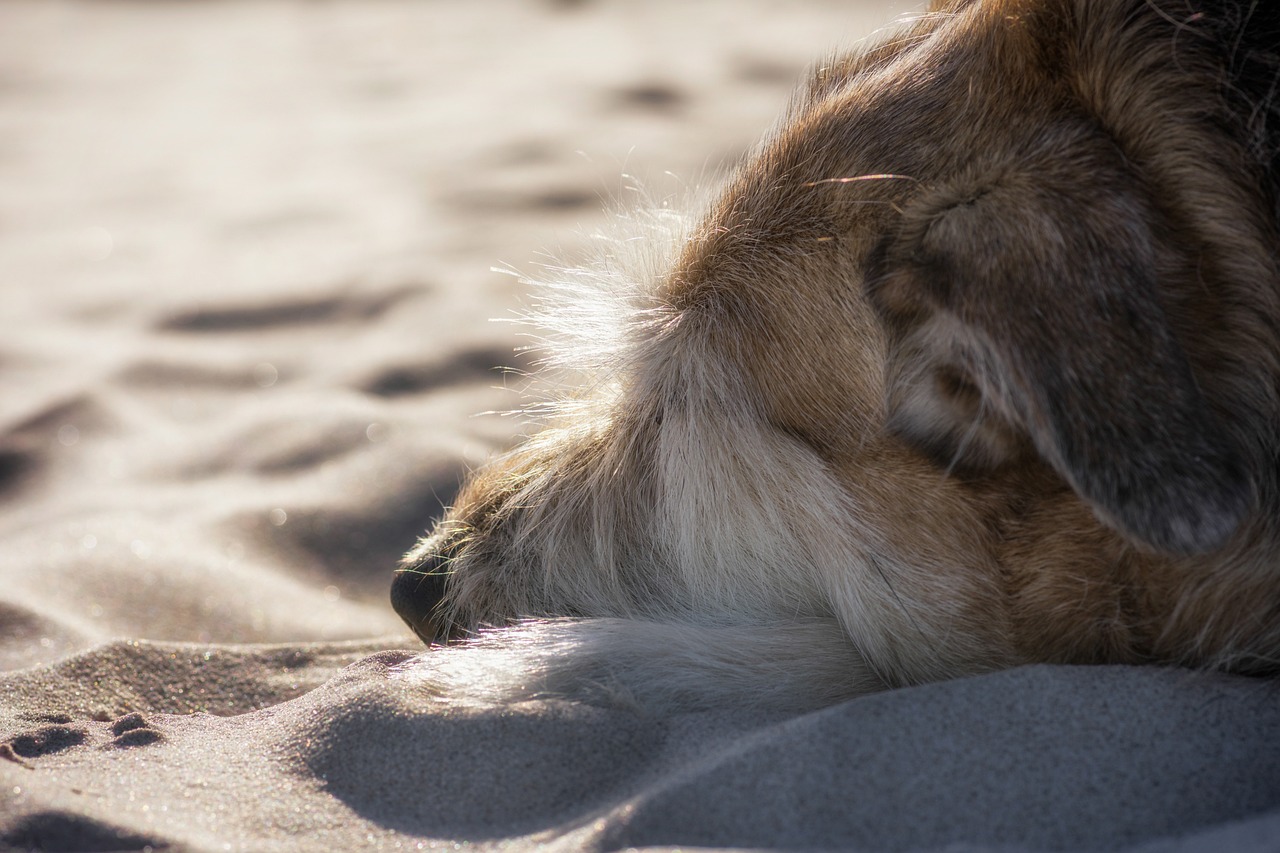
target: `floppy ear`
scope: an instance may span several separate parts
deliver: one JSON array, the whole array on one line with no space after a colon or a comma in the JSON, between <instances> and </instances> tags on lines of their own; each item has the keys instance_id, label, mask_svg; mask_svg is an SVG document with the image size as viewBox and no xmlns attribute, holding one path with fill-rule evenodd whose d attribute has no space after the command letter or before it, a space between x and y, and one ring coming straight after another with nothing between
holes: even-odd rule
<instances>
[{"instance_id":1,"label":"floppy ear","mask_svg":"<svg viewBox=\"0 0 1280 853\"><path fill-rule=\"evenodd\" d=\"M1157 240L1152 230L1153 215L1132 178L1102 162L1076 162L1058 173L1036 169L987 181L924 191L903 212L901 229L875 252L868 281L869 294L884 320L890 336L890 422L909 440L938 452L940 445L959 457L976 453L980 465L1000 462L1002 433L1028 437L1034 448L1109 525L1133 540L1172 554L1209 551L1224 544L1241 522L1254 497L1250 478L1198 387L1190 363L1167 323L1155 280Z\"/></svg>"}]
</instances>

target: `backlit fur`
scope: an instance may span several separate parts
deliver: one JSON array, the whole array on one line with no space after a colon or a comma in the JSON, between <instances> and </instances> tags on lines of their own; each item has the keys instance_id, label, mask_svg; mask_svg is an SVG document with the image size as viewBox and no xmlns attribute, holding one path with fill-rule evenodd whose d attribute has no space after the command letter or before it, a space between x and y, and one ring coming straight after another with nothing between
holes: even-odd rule
<instances>
[{"instance_id":1,"label":"backlit fur","mask_svg":"<svg viewBox=\"0 0 1280 853\"><path fill-rule=\"evenodd\" d=\"M444 520L407 556L392 598L421 637L454 645L428 651L406 671L446 697L511 700L537 695L598 696L656 707L752 703L806 709L872 690L1035 662L1164 663L1263 673L1280 671L1280 579L1276 476L1280 436L1280 319L1273 85L1280 32L1275 13L1243 3L1188 0L980 0L943 3L862 52L821 63L786 118L699 214L645 216L593 266L549 281L544 323L559 330L555 366L579 370L578 389L550 407L548 427L471 478Z\"/></svg>"}]
</instances>

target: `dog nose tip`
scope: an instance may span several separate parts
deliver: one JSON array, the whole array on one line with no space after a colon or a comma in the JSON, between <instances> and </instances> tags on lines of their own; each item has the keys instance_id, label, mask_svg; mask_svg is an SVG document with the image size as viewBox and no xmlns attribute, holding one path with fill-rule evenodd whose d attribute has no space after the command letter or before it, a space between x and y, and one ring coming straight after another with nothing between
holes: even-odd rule
<instances>
[{"instance_id":1,"label":"dog nose tip","mask_svg":"<svg viewBox=\"0 0 1280 853\"><path fill-rule=\"evenodd\" d=\"M430 644L440 639L440 633L432 617L437 606L444 597L446 576L443 570L446 560L439 556L431 556L414 566L397 571L391 586L390 598L393 609L424 642Z\"/></svg>"}]
</instances>

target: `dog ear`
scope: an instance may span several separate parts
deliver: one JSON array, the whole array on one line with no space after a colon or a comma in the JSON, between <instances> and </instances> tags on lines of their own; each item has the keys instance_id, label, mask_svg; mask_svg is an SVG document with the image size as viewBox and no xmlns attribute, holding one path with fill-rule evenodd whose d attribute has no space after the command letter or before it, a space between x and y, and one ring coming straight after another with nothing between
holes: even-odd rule
<instances>
[{"instance_id":1,"label":"dog ear","mask_svg":"<svg viewBox=\"0 0 1280 853\"><path fill-rule=\"evenodd\" d=\"M1055 175L1047 168L922 192L904 209L900 229L873 253L867 289L889 332L889 423L908 440L935 453L984 466L996 464L1027 440L1104 521L1133 541L1173 554L1204 552L1222 546L1240 524L1254 499L1251 479L1201 392L1188 359L1165 318L1155 280L1157 244L1152 212L1133 180L1105 162L1077 162Z\"/></svg>"}]
</instances>

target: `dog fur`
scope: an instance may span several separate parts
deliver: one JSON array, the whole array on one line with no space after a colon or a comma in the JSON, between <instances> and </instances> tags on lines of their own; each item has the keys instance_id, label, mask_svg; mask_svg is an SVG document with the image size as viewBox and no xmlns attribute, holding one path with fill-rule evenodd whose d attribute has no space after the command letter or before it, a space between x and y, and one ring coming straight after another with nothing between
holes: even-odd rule
<instances>
[{"instance_id":1,"label":"dog fur","mask_svg":"<svg viewBox=\"0 0 1280 853\"><path fill-rule=\"evenodd\" d=\"M865 692L1036 662L1173 664L1261 674L1280 672L1280 490L1280 273L1276 102L1280 17L1261 3L1196 0L951 0L866 50L820 64L785 119L698 216L638 215L642 240L622 240L592 268L564 273L540 322L560 329L557 366L581 369L584 380L551 408L548 427L471 478L444 520L407 557L393 587L394 606L423 639L452 645L425 653L407 671L445 695L511 700L540 695L597 696L659 709L740 703L810 709Z\"/></svg>"}]
</instances>

